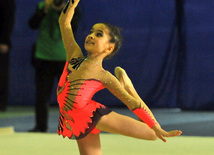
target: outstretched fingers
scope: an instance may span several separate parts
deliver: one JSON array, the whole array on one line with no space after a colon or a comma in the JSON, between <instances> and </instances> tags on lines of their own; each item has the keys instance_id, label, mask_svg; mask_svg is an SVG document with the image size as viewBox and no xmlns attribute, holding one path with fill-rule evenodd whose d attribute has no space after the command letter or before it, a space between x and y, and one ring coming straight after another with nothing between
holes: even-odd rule
<instances>
[{"instance_id":1,"label":"outstretched fingers","mask_svg":"<svg viewBox=\"0 0 214 155\"><path fill-rule=\"evenodd\" d=\"M167 142L167 140L163 137L165 136L159 135L158 138L160 138L163 142Z\"/></svg>"},{"instance_id":2,"label":"outstretched fingers","mask_svg":"<svg viewBox=\"0 0 214 155\"><path fill-rule=\"evenodd\" d=\"M166 137L171 137L180 136L182 133L182 131L178 130L172 130L174 131L169 131Z\"/></svg>"},{"instance_id":3,"label":"outstretched fingers","mask_svg":"<svg viewBox=\"0 0 214 155\"><path fill-rule=\"evenodd\" d=\"M157 137L163 141L164 142L166 142L166 139L163 137L166 137L168 133L162 129L161 128L158 130L154 130Z\"/></svg>"},{"instance_id":4,"label":"outstretched fingers","mask_svg":"<svg viewBox=\"0 0 214 155\"><path fill-rule=\"evenodd\" d=\"M156 136L162 140L164 142L166 142L166 139L163 137L171 137L180 136L182 133L182 131L178 130L173 130L168 132L164 130L159 126L158 125L154 125L153 128L153 129L155 132Z\"/></svg>"},{"instance_id":5,"label":"outstretched fingers","mask_svg":"<svg viewBox=\"0 0 214 155\"><path fill-rule=\"evenodd\" d=\"M174 130L172 131L168 131L170 132L163 131L163 134L157 135L163 142L164 142L168 141L163 137L171 137L180 136L182 133L182 131L178 130Z\"/></svg>"}]
</instances>

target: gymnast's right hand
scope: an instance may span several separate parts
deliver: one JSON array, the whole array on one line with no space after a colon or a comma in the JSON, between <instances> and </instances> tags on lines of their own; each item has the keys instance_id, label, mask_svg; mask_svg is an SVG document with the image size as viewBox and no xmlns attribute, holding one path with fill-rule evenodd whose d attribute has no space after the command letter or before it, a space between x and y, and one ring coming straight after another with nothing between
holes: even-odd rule
<instances>
[{"instance_id":1,"label":"gymnast's right hand","mask_svg":"<svg viewBox=\"0 0 214 155\"><path fill-rule=\"evenodd\" d=\"M80 0L72 0L74 2L73 4L70 2L70 5L72 5L74 8L76 8L76 6L77 6ZM70 0L71 1L71 0Z\"/></svg>"},{"instance_id":2,"label":"gymnast's right hand","mask_svg":"<svg viewBox=\"0 0 214 155\"><path fill-rule=\"evenodd\" d=\"M169 131L169 132L166 131L161 128L160 125L157 124L152 127L152 128L155 132L157 137L159 138L164 142L166 142L166 139L163 137L169 137L180 136L182 133L182 131L178 130Z\"/></svg>"}]
</instances>

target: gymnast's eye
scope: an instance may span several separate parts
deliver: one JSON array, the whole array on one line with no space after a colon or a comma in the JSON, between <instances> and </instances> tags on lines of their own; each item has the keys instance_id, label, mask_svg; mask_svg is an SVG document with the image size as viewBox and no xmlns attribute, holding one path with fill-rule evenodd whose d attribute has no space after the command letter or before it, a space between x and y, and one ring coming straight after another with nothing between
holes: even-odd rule
<instances>
[{"instance_id":1,"label":"gymnast's eye","mask_svg":"<svg viewBox=\"0 0 214 155\"><path fill-rule=\"evenodd\" d=\"M96 35L98 37L102 37L103 35L103 34L98 32Z\"/></svg>"},{"instance_id":2,"label":"gymnast's eye","mask_svg":"<svg viewBox=\"0 0 214 155\"><path fill-rule=\"evenodd\" d=\"M92 34L93 32L93 30L91 30L90 29L89 34Z\"/></svg>"}]
</instances>

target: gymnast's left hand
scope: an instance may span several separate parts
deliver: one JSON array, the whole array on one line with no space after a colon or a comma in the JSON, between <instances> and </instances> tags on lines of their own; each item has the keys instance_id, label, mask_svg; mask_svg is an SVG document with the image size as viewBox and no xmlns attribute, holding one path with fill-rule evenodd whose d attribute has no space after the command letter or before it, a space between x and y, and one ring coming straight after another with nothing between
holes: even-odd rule
<instances>
[{"instance_id":1,"label":"gymnast's left hand","mask_svg":"<svg viewBox=\"0 0 214 155\"><path fill-rule=\"evenodd\" d=\"M178 130L169 131L169 132L166 131L161 128L159 124L158 126L157 124L152 127L152 128L155 132L157 137L159 138L164 142L166 142L166 139L163 137L171 137L180 136L182 133L182 131Z\"/></svg>"}]
</instances>

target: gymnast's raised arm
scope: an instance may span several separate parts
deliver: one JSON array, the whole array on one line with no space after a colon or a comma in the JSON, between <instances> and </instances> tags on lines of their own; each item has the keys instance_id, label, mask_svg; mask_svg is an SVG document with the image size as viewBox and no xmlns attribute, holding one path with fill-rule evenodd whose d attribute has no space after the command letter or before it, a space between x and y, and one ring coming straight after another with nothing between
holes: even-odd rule
<instances>
[{"instance_id":1,"label":"gymnast's raised arm","mask_svg":"<svg viewBox=\"0 0 214 155\"><path fill-rule=\"evenodd\" d=\"M78 4L80 0L74 0L74 1L73 5L71 1L69 1L64 9L61 14L59 20L59 22L62 38L66 51L66 55L67 55L66 61L69 61L71 58L76 57L82 57L83 55L81 50L79 46L75 40L74 35L72 29L71 21L73 17L75 10L75 9Z\"/></svg>"}]
</instances>

